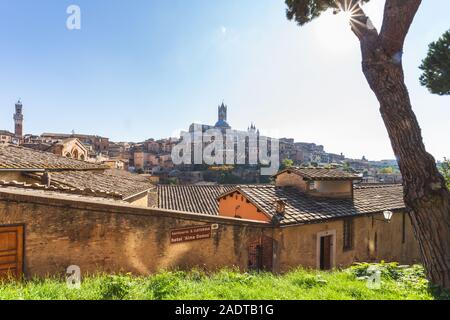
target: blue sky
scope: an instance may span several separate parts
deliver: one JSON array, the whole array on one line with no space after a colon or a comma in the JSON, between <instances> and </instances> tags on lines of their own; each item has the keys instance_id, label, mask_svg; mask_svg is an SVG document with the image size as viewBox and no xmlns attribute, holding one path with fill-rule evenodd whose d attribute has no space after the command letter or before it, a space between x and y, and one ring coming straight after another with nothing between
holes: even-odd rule
<instances>
[{"instance_id":1,"label":"blue sky","mask_svg":"<svg viewBox=\"0 0 450 320\"><path fill-rule=\"evenodd\" d=\"M13 130L12 114L15 100L20 97L24 102L25 133L66 132L90 133L106 136L117 141L140 141L152 137L167 137L187 128L191 122L215 123L218 105L224 100L229 107L228 121L234 128L244 129L253 121L264 134L279 137L292 137L299 141L322 143L328 151L358 158L364 155L372 159L394 158L378 109L378 105L361 72L358 42L341 18L328 14L302 29L285 19L285 6L283 0L172 0L136 0L130 1L108 0L0 0L0 129ZM450 111L450 98L430 95L418 82L420 61L425 56L428 44L449 28L450 1L445 0L424 1L407 39L404 61L407 82L428 150L438 159L450 155L448 146ZM81 30L69 31L66 27L66 9L71 3L81 7ZM366 9L378 27L382 16L383 0L372 0Z\"/></svg>"}]
</instances>

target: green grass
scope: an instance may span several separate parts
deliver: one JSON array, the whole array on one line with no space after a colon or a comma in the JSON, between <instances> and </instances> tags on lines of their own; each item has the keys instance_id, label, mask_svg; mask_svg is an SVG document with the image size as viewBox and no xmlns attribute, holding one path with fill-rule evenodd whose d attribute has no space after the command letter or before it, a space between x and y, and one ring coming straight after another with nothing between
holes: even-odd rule
<instances>
[{"instance_id":1,"label":"green grass","mask_svg":"<svg viewBox=\"0 0 450 320\"><path fill-rule=\"evenodd\" d=\"M377 290L368 289L366 277L370 276L368 269L370 264L360 264L348 269L329 272L322 272L310 270L298 269L283 275L274 275L270 273L240 273L236 270L228 269L209 274L199 270L193 270L189 272L175 271L161 272L155 275L147 277L137 277L130 275L109 275L105 274L85 277L82 281L81 289L69 289L64 280L55 278L41 279L19 282L6 282L0 283L0 299L64 300L69 299L97 300L108 299L148 299L152 300L169 299L220 299L242 300L254 299L263 300L270 299L281 300L285 299L294 300L326 299L339 300L381 299L386 300L412 299L427 300L446 297L433 295L421 266L400 267L395 264L385 264L377 265L381 272L381 288Z\"/></svg>"}]
</instances>

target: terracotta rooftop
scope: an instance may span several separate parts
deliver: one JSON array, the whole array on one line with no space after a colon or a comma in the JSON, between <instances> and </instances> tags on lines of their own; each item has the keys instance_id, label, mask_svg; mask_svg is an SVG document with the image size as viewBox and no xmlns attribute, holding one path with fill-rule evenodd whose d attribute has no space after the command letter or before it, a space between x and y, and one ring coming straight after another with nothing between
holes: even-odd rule
<instances>
[{"instance_id":1,"label":"terracotta rooftop","mask_svg":"<svg viewBox=\"0 0 450 320\"><path fill-rule=\"evenodd\" d=\"M94 191L96 193L102 194L106 193L114 197L118 197L124 200L152 189L154 186L149 179L136 174L130 173L126 171L114 169L105 169L107 170L95 171L64 171L52 172L50 175L51 181L51 185L61 188L62 192L67 187L82 190L86 189ZM33 178L37 181L41 181L43 173L31 173L27 175Z\"/></svg>"},{"instance_id":2,"label":"terracotta rooftop","mask_svg":"<svg viewBox=\"0 0 450 320\"><path fill-rule=\"evenodd\" d=\"M284 225L293 224L299 224L317 222L324 220L375 213L380 213L386 210L397 210L406 208L403 201L403 189L401 185L391 185L364 187L355 187L354 192L354 200L322 198L313 197L301 192L294 188L290 187L286 187L282 188L269 185L264 186L240 186L234 189L242 194L262 212L272 218L276 215L275 201L282 200L286 203L286 210L284 215L279 222ZM226 193L220 197L226 196Z\"/></svg>"},{"instance_id":3,"label":"terracotta rooftop","mask_svg":"<svg viewBox=\"0 0 450 320\"><path fill-rule=\"evenodd\" d=\"M357 174L343 171L337 169L315 168L307 168L293 167L282 171L276 175L286 172L296 174L300 176L305 180L313 180L317 181L324 180L322 181L329 180L360 180L361 176Z\"/></svg>"},{"instance_id":4,"label":"terracotta rooftop","mask_svg":"<svg viewBox=\"0 0 450 320\"><path fill-rule=\"evenodd\" d=\"M0 130L0 135L14 136L14 134L6 130Z\"/></svg>"},{"instance_id":5,"label":"terracotta rooftop","mask_svg":"<svg viewBox=\"0 0 450 320\"><path fill-rule=\"evenodd\" d=\"M221 195L231 190L236 189L237 185L160 185L157 187L158 193L158 208L163 209L173 210L194 213L201 213L209 215L218 215L218 203L217 198Z\"/></svg>"},{"instance_id":6,"label":"terracotta rooftop","mask_svg":"<svg viewBox=\"0 0 450 320\"><path fill-rule=\"evenodd\" d=\"M50 192L54 194L60 193L59 194L61 197L61 193L81 196L86 197L104 198L119 201L122 199L120 194L112 193L104 191L98 191L90 189L85 189L73 188L59 185L57 186L54 185L48 186L37 183L30 184L25 182L11 181L0 180L0 188L30 190L46 192Z\"/></svg>"},{"instance_id":7,"label":"terracotta rooftop","mask_svg":"<svg viewBox=\"0 0 450 320\"><path fill-rule=\"evenodd\" d=\"M22 171L22 174L34 180L38 184L42 184L44 171L47 171L50 175L50 186L53 191L59 191L65 193L70 193L87 194L91 196L105 197L125 200L154 188L153 184L147 178L121 170L111 169L107 166L102 166L68 158L45 152L14 146L0 146L0 172L9 170Z\"/></svg>"},{"instance_id":8,"label":"terracotta rooftop","mask_svg":"<svg viewBox=\"0 0 450 320\"><path fill-rule=\"evenodd\" d=\"M49 188L42 186L33 185L33 186L22 184L13 185L12 183L4 184L4 182L0 181L0 193L11 193L25 195L39 196L47 198L56 199L63 199L79 201L87 201L96 203L103 204L125 205L130 206L128 202L113 198L93 196L89 194L79 193L74 191L70 193L66 193L62 194L60 191Z\"/></svg>"},{"instance_id":9,"label":"terracotta rooftop","mask_svg":"<svg viewBox=\"0 0 450 320\"><path fill-rule=\"evenodd\" d=\"M0 169L7 170L5 169L16 170L20 169L24 171L28 169L34 170L38 169L50 171L67 170L102 170L106 167L82 161L59 156L52 153L10 145L2 145L0 148Z\"/></svg>"}]
</instances>

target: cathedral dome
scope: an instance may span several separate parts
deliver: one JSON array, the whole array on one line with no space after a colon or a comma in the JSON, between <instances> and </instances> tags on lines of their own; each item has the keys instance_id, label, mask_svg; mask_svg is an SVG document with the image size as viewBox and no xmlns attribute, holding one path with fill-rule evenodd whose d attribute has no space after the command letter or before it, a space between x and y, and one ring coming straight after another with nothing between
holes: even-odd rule
<instances>
[{"instance_id":1,"label":"cathedral dome","mask_svg":"<svg viewBox=\"0 0 450 320\"><path fill-rule=\"evenodd\" d=\"M215 125L216 128L231 128L229 124L224 120L220 119L222 120L217 121L217 123Z\"/></svg>"}]
</instances>

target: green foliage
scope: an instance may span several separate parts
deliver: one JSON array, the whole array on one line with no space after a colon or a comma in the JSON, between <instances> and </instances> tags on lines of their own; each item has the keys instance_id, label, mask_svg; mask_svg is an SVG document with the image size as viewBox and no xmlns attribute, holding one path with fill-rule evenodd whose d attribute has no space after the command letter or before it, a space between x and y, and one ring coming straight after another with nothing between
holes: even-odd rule
<instances>
[{"instance_id":1,"label":"green foliage","mask_svg":"<svg viewBox=\"0 0 450 320\"><path fill-rule=\"evenodd\" d=\"M117 275L105 275L102 280L100 284L100 294L102 300L123 300L127 295L131 287L131 284L128 278L123 276Z\"/></svg>"},{"instance_id":2,"label":"green foliage","mask_svg":"<svg viewBox=\"0 0 450 320\"><path fill-rule=\"evenodd\" d=\"M195 269L189 272L175 271L170 272L166 271L147 277L134 277L130 274L122 275L107 275L87 276L83 277L81 289L69 289L64 280L53 278L16 282L8 282L0 283L0 300L24 299L29 300L51 300L62 299L97 300L108 299L141 300L151 299L160 300L164 299L211 300L231 299L254 300L283 300L287 299L302 300L317 299L340 300L353 300L357 299L374 300L422 299L426 300L440 298L448 298L447 294L433 295L434 291L429 286L421 266L404 267L397 264L382 263L376 266L382 271L382 282L381 289L375 290L368 288L366 278L369 274L368 269L372 264L363 263L341 271L324 272L315 270L297 269L283 275L275 275L271 273L243 273L236 269L225 269L209 274L199 269Z\"/></svg>"},{"instance_id":3,"label":"green foliage","mask_svg":"<svg viewBox=\"0 0 450 320\"><path fill-rule=\"evenodd\" d=\"M294 161L290 159L284 159L281 164L280 167L280 171L281 171L294 166Z\"/></svg>"},{"instance_id":4,"label":"green foliage","mask_svg":"<svg viewBox=\"0 0 450 320\"><path fill-rule=\"evenodd\" d=\"M439 40L430 44L427 57L422 62L420 68L423 72L420 78L420 81L422 85L428 88L431 93L441 95L450 95L450 30L447 30Z\"/></svg>"},{"instance_id":5,"label":"green foliage","mask_svg":"<svg viewBox=\"0 0 450 320\"><path fill-rule=\"evenodd\" d=\"M395 171L396 170L392 167L386 167L381 169L380 168L379 173L384 174L393 174Z\"/></svg>"},{"instance_id":6,"label":"green foliage","mask_svg":"<svg viewBox=\"0 0 450 320\"><path fill-rule=\"evenodd\" d=\"M241 178L235 175L228 171L226 171L219 174L218 181L219 184L240 184L244 181Z\"/></svg>"},{"instance_id":7,"label":"green foliage","mask_svg":"<svg viewBox=\"0 0 450 320\"><path fill-rule=\"evenodd\" d=\"M170 272L165 272L158 274L151 278L149 282L148 289L151 293L154 300L162 300L167 298L177 293L179 289L180 285L180 280L185 278L185 273L179 272L174 273Z\"/></svg>"},{"instance_id":8,"label":"green foliage","mask_svg":"<svg viewBox=\"0 0 450 320\"><path fill-rule=\"evenodd\" d=\"M321 14L329 9L338 10L339 8L338 4L339 0L338 1L334 0L285 0L287 7L286 15L289 20L295 20L298 24L302 26L320 16ZM346 0L347 7L352 7L352 2L357 2L357 0ZM362 3L368 2L370 0L361 0Z\"/></svg>"},{"instance_id":9,"label":"green foliage","mask_svg":"<svg viewBox=\"0 0 450 320\"><path fill-rule=\"evenodd\" d=\"M447 187L450 191L450 160L444 158L444 162L440 165L440 171L444 177L445 180L447 185Z\"/></svg>"},{"instance_id":10,"label":"green foliage","mask_svg":"<svg viewBox=\"0 0 450 320\"><path fill-rule=\"evenodd\" d=\"M178 178L174 177L171 177L167 179L167 184L170 185L178 185L179 183L179 182Z\"/></svg>"}]
</instances>

